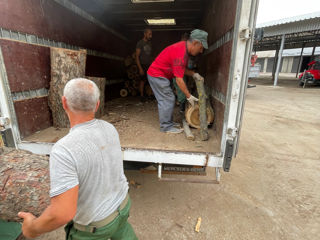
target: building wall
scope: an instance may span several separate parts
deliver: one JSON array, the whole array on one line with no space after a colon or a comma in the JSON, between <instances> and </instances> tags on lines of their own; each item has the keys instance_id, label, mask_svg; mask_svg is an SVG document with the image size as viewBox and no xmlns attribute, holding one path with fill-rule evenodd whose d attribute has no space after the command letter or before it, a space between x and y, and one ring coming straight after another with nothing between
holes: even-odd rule
<instances>
[{"instance_id":1,"label":"building wall","mask_svg":"<svg viewBox=\"0 0 320 240\"><path fill-rule=\"evenodd\" d=\"M281 62L280 69L282 70L279 72L284 73L296 73L297 71L298 66L299 62L299 56L290 56L286 57L282 57ZM257 64L258 62L261 66L261 72L263 72L272 73L273 67L275 60L275 58L273 57L267 57L265 58L258 58L256 62ZM309 60L311 56L303 56L303 60L304 62L308 62L312 60ZM302 68L307 68L304 66L305 67L302 66L300 70L300 71L304 71L303 70ZM267 64L266 68L265 69L265 64Z\"/></svg>"}]
</instances>

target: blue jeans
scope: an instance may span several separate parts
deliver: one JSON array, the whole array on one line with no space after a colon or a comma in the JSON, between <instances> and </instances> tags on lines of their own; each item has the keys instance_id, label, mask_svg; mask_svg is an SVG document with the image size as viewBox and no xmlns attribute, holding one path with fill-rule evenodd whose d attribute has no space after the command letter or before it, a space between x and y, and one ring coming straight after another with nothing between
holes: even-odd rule
<instances>
[{"instance_id":1,"label":"blue jeans","mask_svg":"<svg viewBox=\"0 0 320 240\"><path fill-rule=\"evenodd\" d=\"M175 102L175 97L170 85L170 81L168 79L161 77L153 77L149 75L147 75L149 83L157 100L158 104L158 108L160 125L160 131L166 131L173 127L173 113Z\"/></svg>"}]
</instances>

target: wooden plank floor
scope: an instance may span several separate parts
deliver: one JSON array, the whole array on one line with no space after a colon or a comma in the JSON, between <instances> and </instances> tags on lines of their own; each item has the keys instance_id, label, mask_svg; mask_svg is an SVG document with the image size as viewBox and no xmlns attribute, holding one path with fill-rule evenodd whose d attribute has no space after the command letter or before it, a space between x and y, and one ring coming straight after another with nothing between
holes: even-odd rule
<instances>
[{"instance_id":1,"label":"wooden plank floor","mask_svg":"<svg viewBox=\"0 0 320 240\"><path fill-rule=\"evenodd\" d=\"M209 133L210 137L208 141L200 141L200 132L196 129L192 129L192 131L195 136L195 141L186 140L184 133L178 134L169 134L160 132L159 127L157 104L155 100L142 103L136 98L128 97L115 99L106 103L106 114L101 118L111 123L116 127L117 131L118 130L122 147L126 147L142 149L170 150L188 152L199 152L218 153L220 148L220 144L217 139L213 129L209 129ZM58 129L51 127L38 132L24 139L24 141L41 142L55 142L57 141L68 133L69 129ZM181 119L178 113L178 108L175 108L174 120L181 123Z\"/></svg>"}]
</instances>

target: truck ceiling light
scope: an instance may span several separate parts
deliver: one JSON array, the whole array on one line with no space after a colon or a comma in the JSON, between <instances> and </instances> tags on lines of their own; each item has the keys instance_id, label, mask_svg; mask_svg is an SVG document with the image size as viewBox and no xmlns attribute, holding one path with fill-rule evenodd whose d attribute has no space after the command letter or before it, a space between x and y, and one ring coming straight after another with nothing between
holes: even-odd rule
<instances>
[{"instance_id":1,"label":"truck ceiling light","mask_svg":"<svg viewBox=\"0 0 320 240\"><path fill-rule=\"evenodd\" d=\"M150 3L165 2L173 2L176 0L131 0L133 4L134 3Z\"/></svg>"},{"instance_id":2,"label":"truck ceiling light","mask_svg":"<svg viewBox=\"0 0 320 240\"><path fill-rule=\"evenodd\" d=\"M169 19L147 19L145 20L148 25L176 25L176 23L175 19L171 18Z\"/></svg>"}]
</instances>

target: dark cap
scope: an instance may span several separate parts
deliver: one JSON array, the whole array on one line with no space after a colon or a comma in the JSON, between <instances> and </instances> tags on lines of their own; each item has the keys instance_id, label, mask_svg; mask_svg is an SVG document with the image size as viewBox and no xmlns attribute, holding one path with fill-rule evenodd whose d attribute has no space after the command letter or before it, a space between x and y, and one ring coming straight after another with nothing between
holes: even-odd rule
<instances>
[{"instance_id":1,"label":"dark cap","mask_svg":"<svg viewBox=\"0 0 320 240\"><path fill-rule=\"evenodd\" d=\"M208 33L204 31L199 29L196 29L191 32L190 37L191 39L200 41L205 49L208 49L207 39Z\"/></svg>"}]
</instances>

